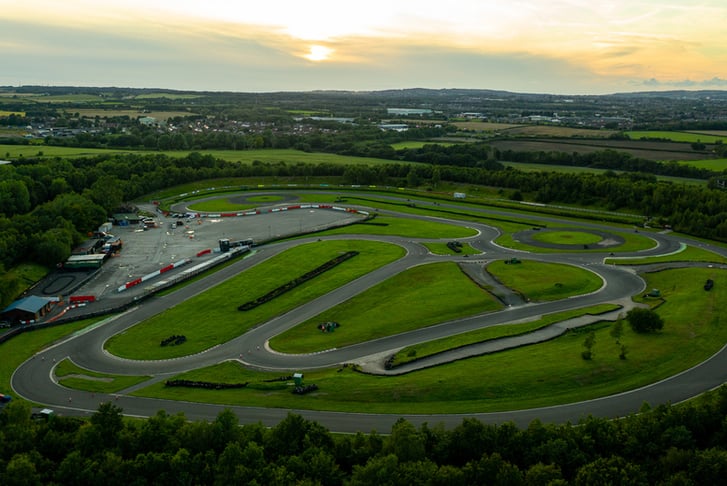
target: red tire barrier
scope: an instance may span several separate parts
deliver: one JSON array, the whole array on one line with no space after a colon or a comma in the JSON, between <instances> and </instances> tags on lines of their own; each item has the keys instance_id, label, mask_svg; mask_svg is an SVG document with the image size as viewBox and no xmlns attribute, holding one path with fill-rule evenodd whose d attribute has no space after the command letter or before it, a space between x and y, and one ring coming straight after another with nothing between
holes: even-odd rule
<instances>
[{"instance_id":1,"label":"red tire barrier","mask_svg":"<svg viewBox=\"0 0 727 486\"><path fill-rule=\"evenodd\" d=\"M196 254L197 257L200 257L204 255L209 254L211 253L211 249L206 249L201 251Z\"/></svg>"}]
</instances>

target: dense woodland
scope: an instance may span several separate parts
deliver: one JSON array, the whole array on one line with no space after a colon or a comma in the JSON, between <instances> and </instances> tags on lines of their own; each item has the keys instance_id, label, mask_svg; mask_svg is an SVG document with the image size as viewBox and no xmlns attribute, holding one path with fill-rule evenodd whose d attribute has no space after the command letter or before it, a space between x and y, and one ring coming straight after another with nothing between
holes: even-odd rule
<instances>
[{"instance_id":1,"label":"dense woodland","mask_svg":"<svg viewBox=\"0 0 727 486\"><path fill-rule=\"evenodd\" d=\"M174 158L164 155L131 154L76 158L25 158L0 167L0 281L0 304L7 304L21 290L2 269L29 260L52 266L68 257L73 246L83 240L87 233L94 230L116 209L125 203L157 190L188 182L225 177L326 178L345 184L371 184L430 189L445 181L460 184L472 184L501 188L511 199L553 204L569 204L632 212L669 224L676 230L697 236L727 241L727 192L716 188L656 181L655 175L638 172L608 172L603 175L550 172L526 172L504 167L495 160L492 151L480 143L447 147L428 146L406 150L406 158L426 163L414 166L403 162L370 166L362 165L264 163L238 164L194 152L183 158Z\"/></svg>"},{"instance_id":2,"label":"dense woodland","mask_svg":"<svg viewBox=\"0 0 727 486\"><path fill-rule=\"evenodd\" d=\"M587 416L576 425L549 425L535 421L522 430L511 423L488 425L469 418L450 431L437 423L417 427L402 419L384 434L333 435L319 424L292 414L270 429L259 424L239 426L236 415L226 409L212 422L187 422L183 415L170 415L162 411L145 421L123 419L120 408L107 402L87 421L70 417L51 417L48 421L32 419L28 404L12 402L0 415L0 485L62 484L153 485L230 484L288 485L292 484L351 485L448 485L482 484L505 485L646 485L722 485L727 474L727 386L690 403L677 406L660 406L647 412L613 421Z\"/></svg>"}]
</instances>

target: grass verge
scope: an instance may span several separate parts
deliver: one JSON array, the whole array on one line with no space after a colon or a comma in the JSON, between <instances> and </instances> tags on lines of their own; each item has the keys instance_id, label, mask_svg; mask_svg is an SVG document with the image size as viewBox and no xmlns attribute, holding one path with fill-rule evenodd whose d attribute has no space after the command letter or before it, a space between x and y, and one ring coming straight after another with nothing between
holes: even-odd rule
<instances>
[{"instance_id":1,"label":"grass verge","mask_svg":"<svg viewBox=\"0 0 727 486\"><path fill-rule=\"evenodd\" d=\"M460 248L461 252L458 253L449 248L446 243L433 243L422 243L430 252L436 255L475 255L480 254L480 251L475 249L469 243L464 243Z\"/></svg>"},{"instance_id":2,"label":"grass verge","mask_svg":"<svg viewBox=\"0 0 727 486\"><path fill-rule=\"evenodd\" d=\"M553 324L584 315L599 315L622 307L615 304L602 304L586 308L551 314L530 322L495 326L468 332L411 346L404 348L394 355L392 362L393 366L401 365L419 359L453 349L486 341L519 335L534 331Z\"/></svg>"},{"instance_id":3,"label":"grass verge","mask_svg":"<svg viewBox=\"0 0 727 486\"><path fill-rule=\"evenodd\" d=\"M687 245L680 252L669 255L651 257L629 258L607 258L604 262L608 264L623 265L637 265L670 262L697 262L720 263L727 263L727 259L718 254L708 250Z\"/></svg>"},{"instance_id":4,"label":"grass verge","mask_svg":"<svg viewBox=\"0 0 727 486\"><path fill-rule=\"evenodd\" d=\"M272 258L210 289L196 297L165 311L111 339L107 343L107 351L119 356L134 359L167 359L196 353L239 336L254 326L293 309L402 256L405 252L401 247L379 242L342 240L316 242L298 246ZM257 298L293 279L310 271L339 254L351 250L359 251L359 255L339 265L335 271L327 272L283 295L250 311L240 312L236 308L243 303ZM159 342L172 335L184 335L188 340L182 345L161 347Z\"/></svg>"},{"instance_id":5,"label":"grass verge","mask_svg":"<svg viewBox=\"0 0 727 486\"><path fill-rule=\"evenodd\" d=\"M23 333L0 345L0 381L0 393L11 393L10 381L14 370L26 360L58 340L74 332L96 323L101 319L95 318L29 332Z\"/></svg>"},{"instance_id":6,"label":"grass verge","mask_svg":"<svg viewBox=\"0 0 727 486\"><path fill-rule=\"evenodd\" d=\"M64 359L55 367L55 374L58 380L61 385L69 388L97 393L115 393L140 383L149 379L151 377L145 376L139 376L119 375L99 373L87 370L76 365L69 359Z\"/></svg>"},{"instance_id":7,"label":"grass verge","mask_svg":"<svg viewBox=\"0 0 727 486\"><path fill-rule=\"evenodd\" d=\"M507 264L503 261L494 261L487 265L486 270L506 286L520 294L530 301L552 301L589 293L598 290L603 284L601 278L594 273L579 267L562 264L538 262L531 260L522 260L521 264Z\"/></svg>"},{"instance_id":8,"label":"grass verge","mask_svg":"<svg viewBox=\"0 0 727 486\"><path fill-rule=\"evenodd\" d=\"M720 312L727 295L727 272L714 269L678 269L647 275L648 286L665 289L665 303L657 309L666 322L664 331L653 335L637 335L626 326L620 340L630 350L625 361L619 358L620 347L609 334L610 324L602 323L568 333L562 337L545 343L460 361L396 377L371 376L355 372L351 367L305 371L305 382L319 385L319 391L300 397L292 395L289 386L284 382L273 384L258 382L290 373L284 371L273 373L246 370L235 361L183 374L177 378L230 382L249 381L259 385L240 390L221 391L165 389L163 384L156 384L134 394L162 398L237 405L387 413L464 413L498 411L555 405L610 395L658 381L695 365L718 351L727 340L727 327ZM592 361L581 359L585 335L592 330L596 337ZM701 282L710 277L716 281L712 292L702 291ZM683 283L693 281L700 285L685 287Z\"/></svg>"},{"instance_id":9,"label":"grass verge","mask_svg":"<svg viewBox=\"0 0 727 486\"><path fill-rule=\"evenodd\" d=\"M346 346L412 330L459 318L499 309L501 305L494 297L476 285L452 261L413 267L289 330L271 339L270 346L283 353L305 353ZM330 321L339 323L341 327L333 332L321 332L316 326Z\"/></svg>"}]
</instances>

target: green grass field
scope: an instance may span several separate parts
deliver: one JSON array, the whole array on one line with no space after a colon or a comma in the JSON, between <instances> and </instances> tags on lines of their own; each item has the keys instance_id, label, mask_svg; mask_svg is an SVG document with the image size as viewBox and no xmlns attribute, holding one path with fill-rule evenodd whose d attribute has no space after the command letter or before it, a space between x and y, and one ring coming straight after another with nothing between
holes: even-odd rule
<instances>
[{"instance_id":1,"label":"green grass field","mask_svg":"<svg viewBox=\"0 0 727 486\"><path fill-rule=\"evenodd\" d=\"M372 220L353 224L345 227L327 230L317 234L324 235L342 235L346 234L353 235L367 234L386 235L428 239L451 239L471 237L476 235L476 231L470 228L432 221L423 221L414 219L389 216L378 216Z\"/></svg>"},{"instance_id":2,"label":"green grass field","mask_svg":"<svg viewBox=\"0 0 727 486\"><path fill-rule=\"evenodd\" d=\"M507 264L503 261L494 261L487 265L486 270L506 286L519 293L529 301L549 301L563 299L571 296L585 294L598 290L603 284L601 278L593 273L578 267L560 264L538 262L531 260L524 260L519 264Z\"/></svg>"},{"instance_id":3,"label":"green grass field","mask_svg":"<svg viewBox=\"0 0 727 486\"><path fill-rule=\"evenodd\" d=\"M546 231L532 234L532 238L537 241L545 243L572 245L580 245L597 243L603 239L599 236L591 233L576 231L567 231Z\"/></svg>"},{"instance_id":4,"label":"green grass field","mask_svg":"<svg viewBox=\"0 0 727 486\"><path fill-rule=\"evenodd\" d=\"M286 353L307 353L342 347L416 329L459 318L499 309L502 305L488 293L476 285L452 261L433 264L416 266L366 291L271 339L270 344L273 349ZM316 329L319 324L333 321L342 326L333 332L325 333Z\"/></svg>"},{"instance_id":5,"label":"green grass field","mask_svg":"<svg viewBox=\"0 0 727 486\"><path fill-rule=\"evenodd\" d=\"M169 388L156 384L134 394L163 398L238 405L387 413L457 413L498 411L556 405L609 395L645 385L675 374L708 358L727 341L727 327L720 316L721 304L727 297L727 276L724 271L708 273L703 269L679 269L648 276L648 286L671 290L665 293L666 303L657 309L666 321L664 331L654 335L636 335L626 325L620 341L628 348L626 361L619 358L620 348L609 334L611 324L598 324L545 343L460 361L395 377L372 376L355 372L351 367L305 371L305 383L317 383L320 391L301 397L293 396L287 383L262 383L262 380L287 375L287 371L271 373L246 370L234 361L180 375L184 379L231 382L250 381L252 385L242 390L216 391ZM595 329L596 341L591 362L581 359L585 334ZM716 279L713 292L683 287L681 283L687 281L703 281L708 275Z\"/></svg>"},{"instance_id":6,"label":"green grass field","mask_svg":"<svg viewBox=\"0 0 727 486\"><path fill-rule=\"evenodd\" d=\"M436 243L426 242L422 244L432 253L438 255L475 255L480 254L480 252L467 243L464 243L460 249L462 251L459 253L455 252L448 247L446 243Z\"/></svg>"},{"instance_id":7,"label":"green grass field","mask_svg":"<svg viewBox=\"0 0 727 486\"><path fill-rule=\"evenodd\" d=\"M647 237L648 233L641 234L634 231L628 232L612 231L613 234L624 238L624 243L618 246L608 248L608 251L612 253L641 251L654 248L657 244L655 240ZM496 239L497 244L510 248L535 253L556 253L561 250L557 250L529 245L516 240L514 234L518 231L522 231L523 227L498 224L497 226L503 230L503 235ZM581 250L572 250L578 252L584 252L595 251L592 249L585 249ZM567 232L578 232L577 227ZM546 231L543 235L549 234Z\"/></svg>"},{"instance_id":8,"label":"green grass field","mask_svg":"<svg viewBox=\"0 0 727 486\"><path fill-rule=\"evenodd\" d=\"M628 131L624 133L633 140L638 140L642 138L650 138L667 139L676 142L686 142L690 143L699 142L712 144L719 140L723 141L727 141L727 136L721 136L689 132L671 131Z\"/></svg>"},{"instance_id":9,"label":"green grass field","mask_svg":"<svg viewBox=\"0 0 727 486\"><path fill-rule=\"evenodd\" d=\"M248 210L257 207L257 204L240 204L231 202L228 198L219 198L211 200L202 201L189 205L188 208L193 211L210 212L230 212Z\"/></svg>"},{"instance_id":10,"label":"green grass field","mask_svg":"<svg viewBox=\"0 0 727 486\"><path fill-rule=\"evenodd\" d=\"M493 326L452 336L407 347L396 353L392 362L395 366L453 349L469 345L506 337L519 335L534 331L558 322L588 314L595 315L618 309L620 306L613 304L604 304L596 306L548 315L530 322Z\"/></svg>"},{"instance_id":11,"label":"green grass field","mask_svg":"<svg viewBox=\"0 0 727 486\"><path fill-rule=\"evenodd\" d=\"M693 160L689 161L679 161L680 164L688 165L693 166L698 168L711 170L717 172L722 172L727 169L727 159L723 158L721 159Z\"/></svg>"},{"instance_id":12,"label":"green grass field","mask_svg":"<svg viewBox=\"0 0 727 486\"><path fill-rule=\"evenodd\" d=\"M250 164L256 161L271 163L284 162L288 164L306 163L313 164L342 164L346 165L357 164L372 165L391 164L391 160L366 157L345 156L326 153L306 152L290 149L259 149L255 150L203 150L195 152L232 162ZM193 151L164 151L99 149L47 146L42 144L24 145L5 145L0 145L0 154L7 158L14 159L21 157L66 157L70 158L85 157L107 154L133 153L138 154L164 154L170 157L183 158Z\"/></svg>"},{"instance_id":13,"label":"green grass field","mask_svg":"<svg viewBox=\"0 0 727 486\"><path fill-rule=\"evenodd\" d=\"M432 145L434 144L444 146L450 146L456 144L453 142L443 142L421 141L405 141L392 144L390 146L396 150L407 149L418 149L423 147L426 145Z\"/></svg>"},{"instance_id":14,"label":"green grass field","mask_svg":"<svg viewBox=\"0 0 727 486\"><path fill-rule=\"evenodd\" d=\"M71 333L85 328L97 322L101 319L95 318L57 326L35 331L23 333L0 345L0 381L0 393L8 393L12 395L10 380L13 373L23 362L63 337Z\"/></svg>"},{"instance_id":15,"label":"green grass field","mask_svg":"<svg viewBox=\"0 0 727 486\"><path fill-rule=\"evenodd\" d=\"M380 242L346 241L317 242L301 245L276 256L210 289L196 297L165 311L117 336L107 341L107 350L115 355L133 359L167 359L196 353L239 336L252 327L295 308L354 279L403 256L404 248ZM242 312L237 310L238 306L262 296L268 292L312 270L338 255L349 250L360 251L359 255L337 266L334 271L327 272L283 295L250 311ZM182 345L161 347L159 342L172 335L185 335L188 341Z\"/></svg>"},{"instance_id":16,"label":"green grass field","mask_svg":"<svg viewBox=\"0 0 727 486\"><path fill-rule=\"evenodd\" d=\"M69 388L82 390L97 393L116 393L151 378L147 376L135 376L106 374L94 372L79 367L68 359L66 359L57 364L55 371L55 375L61 385Z\"/></svg>"},{"instance_id":17,"label":"green grass field","mask_svg":"<svg viewBox=\"0 0 727 486\"><path fill-rule=\"evenodd\" d=\"M727 259L716 253L697 247L685 245L683 250L674 254L663 256L632 258L607 258L604 262L608 264L625 265L638 265L669 262L700 262L723 263L727 263Z\"/></svg>"}]
</instances>

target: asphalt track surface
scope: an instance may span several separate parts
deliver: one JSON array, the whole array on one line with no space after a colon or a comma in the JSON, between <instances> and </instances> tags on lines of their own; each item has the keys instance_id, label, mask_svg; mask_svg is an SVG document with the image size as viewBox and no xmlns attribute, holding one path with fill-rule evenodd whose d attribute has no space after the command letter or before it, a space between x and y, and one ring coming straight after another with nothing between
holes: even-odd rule
<instances>
[{"instance_id":1,"label":"asphalt track surface","mask_svg":"<svg viewBox=\"0 0 727 486\"><path fill-rule=\"evenodd\" d=\"M153 305L140 305L93 328L80 332L32 357L15 370L11 382L16 394L28 400L43 404L64 414L84 415L94 413L100 403L111 401L123 408L125 415L147 417L162 409L171 414L181 412L190 420L211 420L225 408L232 410L243 423L259 422L272 427L293 411L336 432L387 432L401 416L416 425L442 423L448 427L458 426L466 416L490 423L512 422L525 427L535 418L545 423L574 423L586 415L613 418L637 412L645 402L654 405L684 401L727 382L727 345L706 361L675 376L641 388L612 396L558 406L491 413L441 414L372 414L217 405L136 397L127 394L135 389L170 378L182 372L216 364L225 360L238 359L251 367L270 370L302 370L366 361L409 345L449 335L454 328L458 332L606 302L624 302L644 290L644 281L631 269L602 264L608 252L529 254L503 248L492 242L498 235L496 228L454 220L446 222L477 228L478 236L459 239L467 242L484 253L467 258L431 255L418 239L377 236L358 236L354 237L398 244L407 250L406 256L225 343L198 354L177 359L154 361L136 361L118 358L104 351L103 344L108 338L233 276L289 248L318 237L265 245L253 255L165 296L156 298ZM272 352L266 345L270 338L414 265L443 261L495 260L514 257L581 266L600 275L605 285L597 292L559 301L510 307L503 311L466 318L343 348L307 355L288 355ZM119 394L95 394L66 388L55 382L53 368L66 357L85 369L106 373L153 376L151 380ZM663 234L643 233L658 243L653 249L636 253L630 256L669 254L678 250L684 242L727 256L727 250L700 242ZM602 224L578 223L583 227L606 232L615 229ZM528 218L551 224L564 223L556 218L537 216ZM514 216L506 211L482 211L495 216ZM400 215L413 218L443 220L421 216ZM342 236L323 239L352 239ZM433 204L417 201L418 206Z\"/></svg>"}]
</instances>

